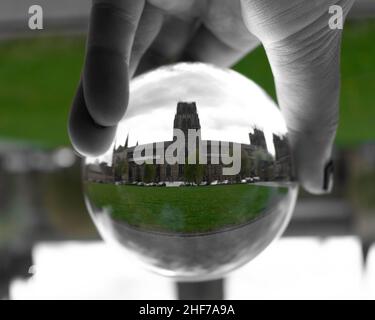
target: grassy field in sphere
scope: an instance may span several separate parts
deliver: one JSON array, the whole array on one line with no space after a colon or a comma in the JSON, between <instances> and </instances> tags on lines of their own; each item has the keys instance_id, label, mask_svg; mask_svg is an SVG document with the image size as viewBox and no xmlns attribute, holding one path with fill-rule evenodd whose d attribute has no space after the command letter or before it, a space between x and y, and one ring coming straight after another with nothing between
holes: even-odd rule
<instances>
[{"instance_id":1,"label":"grassy field in sphere","mask_svg":"<svg viewBox=\"0 0 375 320\"><path fill-rule=\"evenodd\" d=\"M124 185L105 184L86 182L85 186L87 194L96 207L108 209L113 218L133 226L153 231L193 233L216 231L248 222L262 214L273 197L286 192L286 188L269 187L243 184L212 186L184 187L151 187Z\"/></svg>"}]
</instances>

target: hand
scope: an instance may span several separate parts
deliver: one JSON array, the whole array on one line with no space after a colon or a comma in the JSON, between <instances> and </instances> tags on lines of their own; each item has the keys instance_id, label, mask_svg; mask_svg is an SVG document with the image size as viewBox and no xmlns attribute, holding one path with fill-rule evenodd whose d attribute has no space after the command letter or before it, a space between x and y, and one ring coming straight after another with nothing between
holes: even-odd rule
<instances>
[{"instance_id":1,"label":"hand","mask_svg":"<svg viewBox=\"0 0 375 320\"><path fill-rule=\"evenodd\" d=\"M346 15L355 0L163 0L93 0L85 63L81 81L73 105L70 117L69 132L73 145L78 152L87 155L97 155L106 151L110 145L115 134L117 124L125 113L128 101L128 81L133 75L167 63L182 61L201 61L229 67L257 46L260 40L265 48L274 75L277 92L278 102L286 120L299 181L311 193L321 193L329 191L331 185L329 167L332 145L337 127L340 78L339 65L341 30L331 30L328 26L329 15L328 10L330 5L337 4L342 6Z\"/></svg>"}]
</instances>

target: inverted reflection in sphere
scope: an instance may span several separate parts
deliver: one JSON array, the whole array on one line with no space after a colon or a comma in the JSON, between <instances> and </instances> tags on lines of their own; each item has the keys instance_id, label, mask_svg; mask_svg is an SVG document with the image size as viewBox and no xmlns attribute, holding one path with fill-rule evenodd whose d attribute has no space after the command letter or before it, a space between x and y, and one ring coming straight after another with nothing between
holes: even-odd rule
<instances>
[{"instance_id":1,"label":"inverted reflection in sphere","mask_svg":"<svg viewBox=\"0 0 375 320\"><path fill-rule=\"evenodd\" d=\"M233 71L198 63L192 64L183 63L160 68L131 80L129 105L124 118L120 124L113 145L107 153L97 158L87 158L84 167L84 185L87 204L94 221L103 238L135 253L140 259L157 272L184 280L202 280L218 277L252 259L269 245L285 228L295 204L297 186L293 179L290 150L288 144L285 123L279 110L266 93L253 82Z\"/></svg>"}]
</instances>

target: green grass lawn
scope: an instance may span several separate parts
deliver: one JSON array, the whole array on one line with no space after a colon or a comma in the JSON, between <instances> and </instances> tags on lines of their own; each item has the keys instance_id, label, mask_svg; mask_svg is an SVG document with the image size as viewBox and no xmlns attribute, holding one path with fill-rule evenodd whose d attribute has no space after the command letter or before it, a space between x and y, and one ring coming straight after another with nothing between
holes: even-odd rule
<instances>
[{"instance_id":1,"label":"green grass lawn","mask_svg":"<svg viewBox=\"0 0 375 320\"><path fill-rule=\"evenodd\" d=\"M84 52L84 38L46 38L42 37L36 39L14 40L0 43L0 138L9 138L15 140L31 141L46 147L53 147L69 144L67 132L67 121L69 109L80 75Z\"/></svg>"},{"instance_id":2,"label":"green grass lawn","mask_svg":"<svg viewBox=\"0 0 375 320\"><path fill-rule=\"evenodd\" d=\"M80 75L84 54L84 37L42 37L34 39L4 41L0 43L0 138L30 141L49 147L69 144L66 127L68 112ZM349 145L375 139L375 129L374 125L375 113L374 103L375 93L374 89L375 67L374 59L375 55L375 20L347 24L344 34L342 56L342 71L341 120L336 142L341 145ZM275 98L275 93L272 75L263 49L260 47L236 65L235 69L253 79Z\"/></svg>"},{"instance_id":3,"label":"green grass lawn","mask_svg":"<svg viewBox=\"0 0 375 320\"><path fill-rule=\"evenodd\" d=\"M94 205L99 208L105 207L110 209L112 217L133 226L156 231L193 233L219 230L228 227L245 223L255 218L265 209L266 205L271 198L285 192L285 188L275 188L250 185L234 185L191 187L147 187L92 183L87 182L85 186L88 195Z\"/></svg>"}]
</instances>

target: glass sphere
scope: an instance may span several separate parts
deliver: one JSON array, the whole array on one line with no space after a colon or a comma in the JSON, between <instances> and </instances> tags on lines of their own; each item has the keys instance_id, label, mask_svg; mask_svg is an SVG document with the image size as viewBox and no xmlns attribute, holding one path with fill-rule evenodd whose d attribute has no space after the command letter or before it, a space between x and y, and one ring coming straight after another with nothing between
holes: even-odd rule
<instances>
[{"instance_id":1,"label":"glass sphere","mask_svg":"<svg viewBox=\"0 0 375 320\"><path fill-rule=\"evenodd\" d=\"M200 63L182 63L159 68L135 78L130 82L130 100L125 116L119 125L112 147L103 156L85 159L83 176L86 201L91 215L99 231L105 240L119 244L121 248L130 251L154 270L164 275L171 276L183 281L196 281L217 278L251 260L267 247L286 227L295 204L298 188L294 178L286 126L280 111L270 97L256 84L233 70L223 69Z\"/></svg>"}]
</instances>

